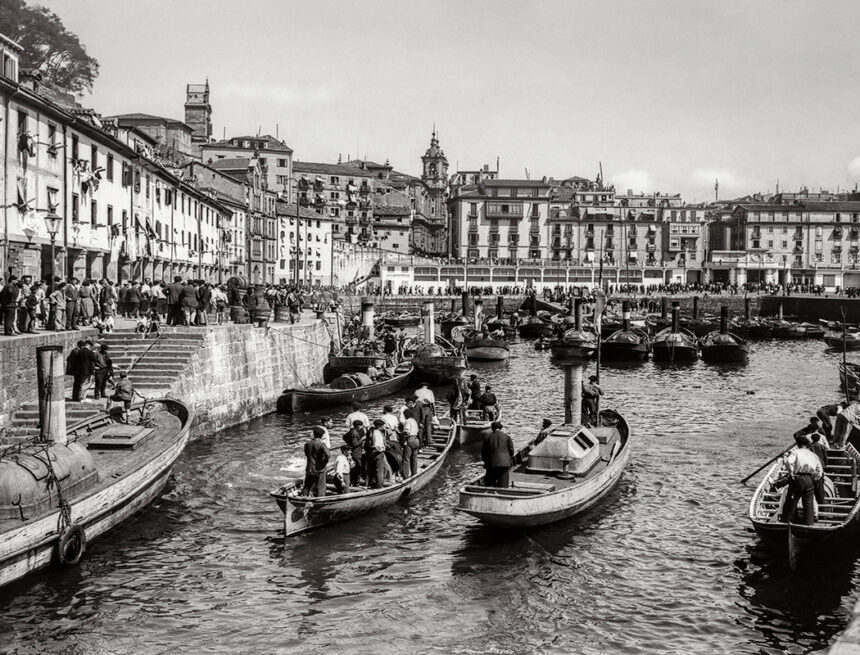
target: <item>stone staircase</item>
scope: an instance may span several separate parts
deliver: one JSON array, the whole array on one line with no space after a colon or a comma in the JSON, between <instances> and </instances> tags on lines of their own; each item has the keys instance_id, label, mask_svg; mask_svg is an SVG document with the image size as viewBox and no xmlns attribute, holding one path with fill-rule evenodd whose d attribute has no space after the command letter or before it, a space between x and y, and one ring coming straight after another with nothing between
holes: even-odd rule
<instances>
[{"instance_id":1,"label":"stone staircase","mask_svg":"<svg viewBox=\"0 0 860 655\"><path fill-rule=\"evenodd\" d=\"M115 379L119 379L119 371L128 371L136 391L145 397L163 397L174 382L180 375L203 342L204 336L203 332L181 331L164 331L159 338L147 338L131 329L116 331L103 337L100 341L108 345L115 372ZM5 431L4 440L10 443L39 435L39 418L38 403L26 403L13 416L11 424ZM67 378L66 393L66 415L67 425L71 425L104 410L106 401L74 402L70 401L72 386L71 378Z\"/></svg>"}]
</instances>

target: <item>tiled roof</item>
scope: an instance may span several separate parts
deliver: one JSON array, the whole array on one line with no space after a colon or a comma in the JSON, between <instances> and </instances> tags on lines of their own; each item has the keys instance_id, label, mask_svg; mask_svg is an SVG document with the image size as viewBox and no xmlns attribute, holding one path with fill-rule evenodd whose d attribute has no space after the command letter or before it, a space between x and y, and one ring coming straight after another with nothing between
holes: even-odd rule
<instances>
[{"instance_id":1,"label":"tiled roof","mask_svg":"<svg viewBox=\"0 0 860 655\"><path fill-rule=\"evenodd\" d=\"M373 213L375 217L384 216L407 216L411 214L411 208L407 207L383 205L375 205L373 208Z\"/></svg>"},{"instance_id":2,"label":"tiled roof","mask_svg":"<svg viewBox=\"0 0 860 655\"><path fill-rule=\"evenodd\" d=\"M224 170L247 169L251 167L251 159L244 157L242 158L228 158L216 159L206 164L214 168L219 170L226 169Z\"/></svg>"},{"instance_id":3,"label":"tiled roof","mask_svg":"<svg viewBox=\"0 0 860 655\"><path fill-rule=\"evenodd\" d=\"M111 116L105 118L117 120L120 123L124 121L163 121L172 125L177 125L187 129L189 131L193 131L193 128L192 128L182 121L175 119L143 113L130 113Z\"/></svg>"},{"instance_id":4,"label":"tiled roof","mask_svg":"<svg viewBox=\"0 0 860 655\"><path fill-rule=\"evenodd\" d=\"M276 214L280 216L292 217L296 217L296 204L294 203L276 202ZM317 214L314 210L299 205L299 214L300 218L307 218L319 220L331 221L333 219L326 215Z\"/></svg>"},{"instance_id":5,"label":"tiled roof","mask_svg":"<svg viewBox=\"0 0 860 655\"><path fill-rule=\"evenodd\" d=\"M494 180L484 180L482 183L489 187L509 187L513 186L528 187L551 187L550 183L539 180L515 179L496 179Z\"/></svg>"},{"instance_id":6,"label":"tiled roof","mask_svg":"<svg viewBox=\"0 0 860 655\"><path fill-rule=\"evenodd\" d=\"M802 201L801 204L809 211L857 212L860 212L860 201Z\"/></svg>"},{"instance_id":7,"label":"tiled roof","mask_svg":"<svg viewBox=\"0 0 860 655\"><path fill-rule=\"evenodd\" d=\"M350 177L358 177L373 178L372 174L368 170L363 170L355 166L344 164L333 164L314 162L293 161L293 173L304 173L315 174L319 173Z\"/></svg>"},{"instance_id":8,"label":"tiled roof","mask_svg":"<svg viewBox=\"0 0 860 655\"><path fill-rule=\"evenodd\" d=\"M261 141L266 143L267 147L260 150L267 150L287 152L293 153L293 150L283 142L270 135L246 135L244 136L234 136L226 140L221 140L205 144L202 144L204 148L209 147L225 148L248 149L253 149L253 146L245 147L231 142L234 141Z\"/></svg>"}]
</instances>

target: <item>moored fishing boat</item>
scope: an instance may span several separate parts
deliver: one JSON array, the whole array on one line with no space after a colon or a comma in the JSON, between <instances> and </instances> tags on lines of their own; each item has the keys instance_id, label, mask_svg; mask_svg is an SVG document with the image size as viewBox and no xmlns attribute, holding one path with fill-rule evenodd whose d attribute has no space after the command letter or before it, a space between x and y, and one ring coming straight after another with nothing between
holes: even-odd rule
<instances>
[{"instance_id":1,"label":"moored fishing boat","mask_svg":"<svg viewBox=\"0 0 860 655\"><path fill-rule=\"evenodd\" d=\"M418 456L419 471L412 476L378 489L370 489L365 487L351 488L349 493L328 495L319 497L302 495L303 480L289 482L271 493L284 515L284 529L287 536L325 525L354 518L409 498L430 483L441 468L454 442L456 429L450 418L442 418L433 428L430 446L420 450Z\"/></svg>"},{"instance_id":2,"label":"moored fishing boat","mask_svg":"<svg viewBox=\"0 0 860 655\"><path fill-rule=\"evenodd\" d=\"M824 336L824 340L828 348L843 350L843 343L846 350L860 350L860 332L846 332L844 336L844 343L843 341L843 332L827 331Z\"/></svg>"},{"instance_id":3,"label":"moored fishing boat","mask_svg":"<svg viewBox=\"0 0 860 655\"><path fill-rule=\"evenodd\" d=\"M555 332L555 325L549 318L545 319L537 315L537 298L533 295L527 299L529 309L529 317L522 323L518 327L518 333L520 337L528 339L532 338L551 337Z\"/></svg>"},{"instance_id":4,"label":"moored fishing boat","mask_svg":"<svg viewBox=\"0 0 860 655\"><path fill-rule=\"evenodd\" d=\"M647 333L643 330L631 326L629 307L629 302L625 300L622 304L622 323L620 328L603 340L601 345L602 359L606 361L641 361L648 358L651 348L651 342Z\"/></svg>"},{"instance_id":5,"label":"moored fishing boat","mask_svg":"<svg viewBox=\"0 0 860 655\"><path fill-rule=\"evenodd\" d=\"M599 337L594 331L582 328L582 301L581 297L575 297L572 309L573 327L565 331L551 346L553 358L566 361L571 359L580 360L590 359L597 351L599 344Z\"/></svg>"},{"instance_id":6,"label":"moored fishing boat","mask_svg":"<svg viewBox=\"0 0 860 655\"><path fill-rule=\"evenodd\" d=\"M483 410L464 410L462 419L458 425L458 442L462 445L473 443L480 441L491 432L491 427L493 420L501 420L502 412L501 407L496 405L496 419L489 419L484 416Z\"/></svg>"},{"instance_id":7,"label":"moored fishing boat","mask_svg":"<svg viewBox=\"0 0 860 655\"><path fill-rule=\"evenodd\" d=\"M385 367L387 362L387 356L381 353L371 353L363 349L355 349L361 354L352 354L357 351L349 349L336 355L330 355L328 365L332 369L342 372L364 372L370 367L381 369Z\"/></svg>"},{"instance_id":8,"label":"moored fishing boat","mask_svg":"<svg viewBox=\"0 0 860 655\"><path fill-rule=\"evenodd\" d=\"M424 302L422 313L425 324L423 342L415 338L404 347L404 357L410 358L414 367L414 376L419 379L439 383L459 378L466 369L466 362L464 357L455 346L440 336L435 335L434 308L432 302Z\"/></svg>"},{"instance_id":9,"label":"moored fishing boat","mask_svg":"<svg viewBox=\"0 0 860 655\"><path fill-rule=\"evenodd\" d=\"M652 345L653 357L655 361L672 362L686 362L696 360L698 355L698 343L696 337L690 332L679 327L678 320L678 302L673 302L672 315L672 326L661 331L655 336Z\"/></svg>"},{"instance_id":10,"label":"moored fishing boat","mask_svg":"<svg viewBox=\"0 0 860 655\"><path fill-rule=\"evenodd\" d=\"M364 373L353 373L340 376L331 383L325 386L286 390L277 402L277 413L288 413L328 407L350 403L354 401L363 402L390 395L403 388L408 382L413 370L413 364L404 361L395 368L392 376L384 379L372 380Z\"/></svg>"},{"instance_id":11,"label":"moored fishing boat","mask_svg":"<svg viewBox=\"0 0 860 655\"><path fill-rule=\"evenodd\" d=\"M40 408L42 432L40 439L11 447L0 453L0 587L55 562L67 566L76 565L84 554L87 544L145 508L161 491L169 478L173 465L186 445L193 415L183 403L170 399L149 400L131 406L127 423L115 423L114 414L100 413L68 427L65 423L63 363L62 347L39 348ZM48 349L55 352L55 374L50 374L42 362Z\"/></svg>"},{"instance_id":12,"label":"moored fishing boat","mask_svg":"<svg viewBox=\"0 0 860 655\"><path fill-rule=\"evenodd\" d=\"M728 307L724 305L721 309L720 330L708 333L700 342L701 355L703 360L710 363L742 363L747 361L749 353L749 348L746 342L738 336L728 332Z\"/></svg>"},{"instance_id":13,"label":"moored fishing boat","mask_svg":"<svg viewBox=\"0 0 860 655\"><path fill-rule=\"evenodd\" d=\"M491 525L512 528L526 528L554 522L576 515L592 507L607 495L619 480L629 460L629 426L620 414L612 410L603 410L601 414L601 426L562 425L554 430L538 445L530 444L516 453L508 487L485 487L483 475L461 488L457 509Z\"/></svg>"},{"instance_id":14,"label":"moored fishing boat","mask_svg":"<svg viewBox=\"0 0 860 655\"><path fill-rule=\"evenodd\" d=\"M735 318L731 320L730 325L733 331L740 335L745 339L769 339L772 335L772 331L770 325L759 318L753 318L751 315L751 299L747 296L744 301L744 315L743 319Z\"/></svg>"},{"instance_id":15,"label":"moored fishing boat","mask_svg":"<svg viewBox=\"0 0 860 655\"><path fill-rule=\"evenodd\" d=\"M788 517L790 522L783 522L781 515L789 488L774 489L774 484L784 472L783 461L777 461L770 469L753 494L749 507L749 518L760 538L772 547L788 553L793 568L810 551L826 546L828 551L839 542L855 543L860 525L860 481L857 476L860 471L860 455L851 443L842 448L830 448L827 452L827 464L825 471L824 502L817 505L817 515L812 525L803 524L802 510Z\"/></svg>"},{"instance_id":16,"label":"moored fishing boat","mask_svg":"<svg viewBox=\"0 0 860 655\"><path fill-rule=\"evenodd\" d=\"M847 390L852 395L857 395L860 388L860 365L849 362L840 362L838 365L840 380L842 388Z\"/></svg>"},{"instance_id":17,"label":"moored fishing boat","mask_svg":"<svg viewBox=\"0 0 860 655\"><path fill-rule=\"evenodd\" d=\"M389 314L382 317L382 323L391 327L398 328L414 327L419 325L421 320L420 315L405 312L398 314Z\"/></svg>"},{"instance_id":18,"label":"moored fishing boat","mask_svg":"<svg viewBox=\"0 0 860 655\"><path fill-rule=\"evenodd\" d=\"M467 359L471 359L479 361L502 361L508 359L510 355L510 349L503 329L490 332L488 324L483 322L482 309L483 302L479 297L474 299L475 310L474 327L458 326L452 330L452 339L455 344L461 344Z\"/></svg>"}]
</instances>

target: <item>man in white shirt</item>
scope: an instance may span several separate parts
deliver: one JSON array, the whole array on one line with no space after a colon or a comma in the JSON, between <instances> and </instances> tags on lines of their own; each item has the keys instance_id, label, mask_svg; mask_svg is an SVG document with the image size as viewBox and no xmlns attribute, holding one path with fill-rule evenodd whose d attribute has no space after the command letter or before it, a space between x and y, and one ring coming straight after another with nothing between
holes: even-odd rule
<instances>
[{"instance_id":1,"label":"man in white shirt","mask_svg":"<svg viewBox=\"0 0 860 655\"><path fill-rule=\"evenodd\" d=\"M321 439L327 448L331 449L331 440L329 431L332 426L332 421L330 417L323 417L320 421L320 425L324 432Z\"/></svg>"},{"instance_id":2,"label":"man in white shirt","mask_svg":"<svg viewBox=\"0 0 860 655\"><path fill-rule=\"evenodd\" d=\"M373 488L382 488L384 485L386 465L386 442L384 428L384 421L381 419L376 419L370 434L370 453L372 459L368 467L368 474L373 476Z\"/></svg>"},{"instance_id":3,"label":"man in white shirt","mask_svg":"<svg viewBox=\"0 0 860 655\"><path fill-rule=\"evenodd\" d=\"M420 442L418 437L419 429L418 423L413 416L411 408L404 411L403 435L403 455L401 467L401 476L405 479L418 472L418 453L420 446Z\"/></svg>"},{"instance_id":4,"label":"man in white shirt","mask_svg":"<svg viewBox=\"0 0 860 655\"><path fill-rule=\"evenodd\" d=\"M366 414L360 411L361 407L359 403L353 400L352 405L353 410L346 418L346 424L348 429L353 427L353 422L356 420L360 420L365 428L365 430L369 430L371 426L370 420Z\"/></svg>"},{"instance_id":5,"label":"man in white shirt","mask_svg":"<svg viewBox=\"0 0 860 655\"><path fill-rule=\"evenodd\" d=\"M423 402L424 404L435 405L436 399L433 391L429 389L427 382L422 382L420 388L415 391L415 395L419 402Z\"/></svg>"},{"instance_id":6,"label":"man in white shirt","mask_svg":"<svg viewBox=\"0 0 860 655\"><path fill-rule=\"evenodd\" d=\"M384 405L382 419L385 423L386 428L390 431L391 434L396 434L400 426L399 418L394 413L393 406L389 405Z\"/></svg>"},{"instance_id":7,"label":"man in white shirt","mask_svg":"<svg viewBox=\"0 0 860 655\"><path fill-rule=\"evenodd\" d=\"M820 460L808 447L811 443L810 436L800 434L795 437L797 445L785 458L784 463L788 478L788 491L780 517L781 521L787 523L792 519L799 500L803 502L803 517L805 525L813 525L815 518L815 501L814 501L816 482L823 477L823 469ZM786 483L783 478L773 485L779 487Z\"/></svg>"},{"instance_id":8,"label":"man in white shirt","mask_svg":"<svg viewBox=\"0 0 860 655\"><path fill-rule=\"evenodd\" d=\"M349 454L351 449L345 444L340 447L340 452L335 462L335 475L334 482L339 494L346 494L350 492L349 488L352 465Z\"/></svg>"}]
</instances>

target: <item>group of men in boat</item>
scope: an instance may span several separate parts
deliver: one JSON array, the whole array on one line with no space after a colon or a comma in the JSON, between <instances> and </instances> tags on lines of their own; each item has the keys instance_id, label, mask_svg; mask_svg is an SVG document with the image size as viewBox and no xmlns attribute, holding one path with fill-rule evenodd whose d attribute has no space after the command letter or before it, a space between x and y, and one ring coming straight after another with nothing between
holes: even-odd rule
<instances>
[{"instance_id":1,"label":"group of men in boat","mask_svg":"<svg viewBox=\"0 0 860 655\"><path fill-rule=\"evenodd\" d=\"M465 410L481 410L483 414L483 420L495 421L499 414L499 405L498 400L490 385L483 385L476 374L472 374L468 377L454 382L446 395L446 400L450 407L451 418L456 422L462 422Z\"/></svg>"},{"instance_id":2,"label":"group of men in boat","mask_svg":"<svg viewBox=\"0 0 860 655\"><path fill-rule=\"evenodd\" d=\"M418 455L420 450L430 445L435 414L435 395L425 382L412 394L405 397L403 406L396 409L393 405L385 405L381 416L371 420L356 401L352 405L352 411L346 418L346 431L331 471L330 466L332 444L330 432L332 421L327 416L312 428L312 438L304 445L306 465L302 495L326 496L328 476L332 473L332 482L338 494L344 494L357 487L377 489L397 483L418 473Z\"/></svg>"}]
</instances>

